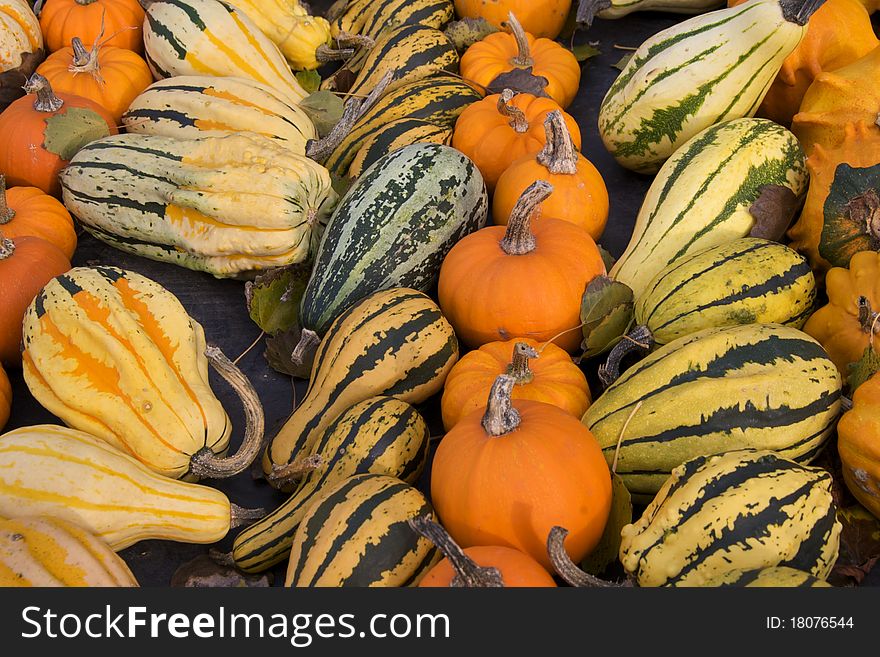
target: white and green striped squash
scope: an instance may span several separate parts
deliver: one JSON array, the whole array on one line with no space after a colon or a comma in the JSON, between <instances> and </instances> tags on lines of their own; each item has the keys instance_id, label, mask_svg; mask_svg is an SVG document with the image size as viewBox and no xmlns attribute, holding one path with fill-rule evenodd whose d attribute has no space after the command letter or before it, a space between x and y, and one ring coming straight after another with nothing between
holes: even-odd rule
<instances>
[{"instance_id":1,"label":"white and green striped squash","mask_svg":"<svg viewBox=\"0 0 880 657\"><path fill-rule=\"evenodd\" d=\"M819 579L826 579L837 558L841 528L832 495L832 476L827 470L803 466L767 450L737 450L718 455L697 457L676 468L638 521L622 529L619 557L624 569L641 586L712 586L732 570L754 570L776 566L785 566L803 571Z\"/></svg>"},{"instance_id":2,"label":"white and green striped squash","mask_svg":"<svg viewBox=\"0 0 880 657\"><path fill-rule=\"evenodd\" d=\"M665 163L652 183L641 206L628 246L609 272L612 278L631 287L636 298L644 296L646 286L666 266L684 256L749 235L758 224L751 208L768 185L787 188L798 199L806 193L809 180L804 154L795 136L788 130L766 119L742 118L710 127L687 142Z\"/></svg>"},{"instance_id":3,"label":"white and green striped squash","mask_svg":"<svg viewBox=\"0 0 880 657\"><path fill-rule=\"evenodd\" d=\"M654 173L675 150L696 134L716 123L754 115L786 57L796 48L805 34L807 21L823 0L749 0L743 4L690 18L652 36L639 47L604 97L599 110L599 133L607 149L622 166L643 173Z\"/></svg>"}]
</instances>

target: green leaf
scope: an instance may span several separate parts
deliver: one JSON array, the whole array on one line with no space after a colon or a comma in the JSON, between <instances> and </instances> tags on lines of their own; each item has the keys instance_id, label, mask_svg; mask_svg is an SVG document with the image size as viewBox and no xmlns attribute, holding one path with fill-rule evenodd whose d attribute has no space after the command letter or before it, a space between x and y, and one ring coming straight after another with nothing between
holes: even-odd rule
<instances>
[{"instance_id":1,"label":"green leaf","mask_svg":"<svg viewBox=\"0 0 880 657\"><path fill-rule=\"evenodd\" d=\"M600 244L596 244L606 269L606 271L610 271L616 261L612 254Z\"/></svg>"},{"instance_id":2,"label":"green leaf","mask_svg":"<svg viewBox=\"0 0 880 657\"><path fill-rule=\"evenodd\" d=\"M69 161L76 153L86 145L96 140L110 135L110 131L104 118L91 109L72 107L51 116L45 121L46 127L44 134L44 146L48 151L57 155L63 160Z\"/></svg>"},{"instance_id":3,"label":"green leaf","mask_svg":"<svg viewBox=\"0 0 880 657\"><path fill-rule=\"evenodd\" d=\"M288 330L297 324L300 302L311 272L311 264L298 264L272 269L245 284L245 293L246 303L250 317L262 330L271 336Z\"/></svg>"},{"instance_id":4,"label":"green leaf","mask_svg":"<svg viewBox=\"0 0 880 657\"><path fill-rule=\"evenodd\" d=\"M633 291L627 286L604 275L595 278L587 287L582 298L581 313L582 330L584 337L583 345L585 358L596 356L612 348L630 329L634 320L633 307L634 309Z\"/></svg>"},{"instance_id":5,"label":"green leaf","mask_svg":"<svg viewBox=\"0 0 880 657\"><path fill-rule=\"evenodd\" d=\"M612 66L621 71L625 69L627 65L634 55L635 53L631 52L623 55L617 63Z\"/></svg>"},{"instance_id":6,"label":"green leaf","mask_svg":"<svg viewBox=\"0 0 880 657\"><path fill-rule=\"evenodd\" d=\"M633 521L633 507L631 497L621 477L612 472L612 499L610 513L602 536L597 546L586 558L581 564L581 568L592 575L600 575L612 564L618 559L621 541L621 529Z\"/></svg>"},{"instance_id":7,"label":"green leaf","mask_svg":"<svg viewBox=\"0 0 880 657\"><path fill-rule=\"evenodd\" d=\"M850 397L859 386L880 370L880 354L876 353L872 345L869 345L865 350L860 360L849 365L849 373L847 379Z\"/></svg>"},{"instance_id":8,"label":"green leaf","mask_svg":"<svg viewBox=\"0 0 880 657\"><path fill-rule=\"evenodd\" d=\"M299 71L295 74L296 79L307 93L312 94L319 90L321 82L321 75L315 70L305 70Z\"/></svg>"},{"instance_id":9,"label":"green leaf","mask_svg":"<svg viewBox=\"0 0 880 657\"><path fill-rule=\"evenodd\" d=\"M571 50L578 62L583 62L590 58L597 56L602 53L594 46L598 43L596 42L592 43L585 43L572 47Z\"/></svg>"},{"instance_id":10,"label":"green leaf","mask_svg":"<svg viewBox=\"0 0 880 657\"><path fill-rule=\"evenodd\" d=\"M311 119L321 137L326 136L341 119L344 107L343 100L331 91L316 91L307 97L298 105Z\"/></svg>"},{"instance_id":11,"label":"green leaf","mask_svg":"<svg viewBox=\"0 0 880 657\"><path fill-rule=\"evenodd\" d=\"M457 51L461 53L475 43L482 40L488 35L499 31L498 27L494 26L482 17L476 18L466 18L450 23L443 32L454 45Z\"/></svg>"}]
</instances>

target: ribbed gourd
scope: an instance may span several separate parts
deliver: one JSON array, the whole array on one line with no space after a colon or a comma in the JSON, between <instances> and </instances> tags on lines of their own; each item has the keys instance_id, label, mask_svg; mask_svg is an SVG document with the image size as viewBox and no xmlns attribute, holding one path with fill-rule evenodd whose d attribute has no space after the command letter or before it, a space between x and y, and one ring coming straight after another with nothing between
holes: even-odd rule
<instances>
[{"instance_id":1,"label":"ribbed gourd","mask_svg":"<svg viewBox=\"0 0 880 657\"><path fill-rule=\"evenodd\" d=\"M220 137L181 139L149 135L127 134L93 142L78 152L61 176L63 203L96 238L127 252L213 274L218 277L227 277L307 260L314 251L326 219L337 201L327 170L309 158L294 153L270 139L254 134L239 133Z\"/></svg>"},{"instance_id":2,"label":"ribbed gourd","mask_svg":"<svg viewBox=\"0 0 880 657\"><path fill-rule=\"evenodd\" d=\"M736 7L722 9L683 21L651 37L640 46L608 91L599 109L599 133L607 149L622 166L643 173L654 173L683 144L699 132L715 124L743 117L753 116L783 62L804 36L808 19L824 0L750 0Z\"/></svg>"},{"instance_id":3,"label":"ribbed gourd","mask_svg":"<svg viewBox=\"0 0 880 657\"><path fill-rule=\"evenodd\" d=\"M217 348L207 348L204 330L188 313L177 298L159 284L139 274L113 267L78 267L49 281L29 306L23 322L23 377L35 399L69 426L89 433L129 454L154 471L168 477L232 476L246 468L258 452L263 430L263 416L258 397L244 375ZM243 395L248 423L241 451L228 461L220 457L228 449L232 428L229 417L209 385L208 360Z\"/></svg>"},{"instance_id":4,"label":"ribbed gourd","mask_svg":"<svg viewBox=\"0 0 880 657\"><path fill-rule=\"evenodd\" d=\"M828 576L837 558L841 528L832 496L832 476L822 468L806 467L767 450L740 450L718 455L697 457L676 468L637 522L624 527L621 533L620 560L626 572L641 586L707 586L734 570L751 570L774 566L789 566L823 580Z\"/></svg>"},{"instance_id":5,"label":"ribbed gourd","mask_svg":"<svg viewBox=\"0 0 880 657\"><path fill-rule=\"evenodd\" d=\"M662 346L625 372L595 400L582 419L598 440L608 463L616 463L616 470L636 500L644 500L658 491L674 468L692 458L742 448L770 449L799 462L808 462L821 451L835 424L840 407L841 378L837 368L817 341L797 329L774 324L752 324L700 331Z\"/></svg>"},{"instance_id":6,"label":"ribbed gourd","mask_svg":"<svg viewBox=\"0 0 880 657\"><path fill-rule=\"evenodd\" d=\"M612 278L630 287L637 298L644 295L647 284L664 268L677 258L752 234L763 228L751 208L767 187L788 189L790 198L798 199L806 193L809 180L804 155L797 140L790 131L766 119L742 118L711 127L684 144L662 167L650 187L640 208L629 244L610 271Z\"/></svg>"}]
</instances>

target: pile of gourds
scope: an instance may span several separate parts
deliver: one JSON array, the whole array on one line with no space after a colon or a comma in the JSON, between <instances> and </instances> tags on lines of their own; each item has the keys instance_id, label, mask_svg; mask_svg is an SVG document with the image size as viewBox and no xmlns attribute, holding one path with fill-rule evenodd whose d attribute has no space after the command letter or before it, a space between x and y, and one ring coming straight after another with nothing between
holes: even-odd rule
<instances>
[{"instance_id":1,"label":"pile of gourds","mask_svg":"<svg viewBox=\"0 0 880 657\"><path fill-rule=\"evenodd\" d=\"M749 0L716 10L717 1L569 2L402 0L336 2L327 17L312 15L295 0L46 0L38 18L23 0L0 0L0 363L18 369L34 399L65 424L20 427L0 437L0 585L137 585L117 551L148 538L212 545L238 527L229 557L238 570L255 574L286 563L287 586L608 586L576 565L610 543L629 582L641 586L825 585L838 554L841 529L829 472L809 464L836 441L847 487L870 512L880 513L880 220L880 45L860 0ZM279 431L266 436L263 408L247 376L209 342L219 327L202 327L171 292L138 272L112 266L73 266L77 228L122 251L225 278L250 278L296 264L308 272L299 294L281 298L296 318L300 341L289 357L308 373L308 390ZM581 148L583 126L567 112L581 84L581 63L557 38L571 13L583 25L640 9L696 14L649 38L634 52L598 108L598 134L620 166L653 176L628 246L614 263L599 246L615 196ZM280 503L271 512L241 508L205 480L242 475L257 458ZM209 364L237 391L247 424L236 428L209 384ZM345 107L329 126L318 123L308 99L320 95ZM645 507L641 516L621 527L608 518L622 497ZM438 404L444 433L435 450L419 405ZM12 385L0 366L0 429L10 417ZM484 18L462 43L448 26L456 18ZM335 59L343 63L317 86L314 70ZM430 492L416 487L430 467Z\"/></svg>"}]
</instances>

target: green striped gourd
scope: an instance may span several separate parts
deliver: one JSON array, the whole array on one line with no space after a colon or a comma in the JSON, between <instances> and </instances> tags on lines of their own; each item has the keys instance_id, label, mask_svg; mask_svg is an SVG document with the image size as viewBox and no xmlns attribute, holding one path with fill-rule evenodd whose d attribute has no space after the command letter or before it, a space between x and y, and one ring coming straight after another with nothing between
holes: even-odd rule
<instances>
[{"instance_id":1,"label":"green striped gourd","mask_svg":"<svg viewBox=\"0 0 880 657\"><path fill-rule=\"evenodd\" d=\"M734 587L779 588L810 587L832 587L826 581L807 572L787 566L772 566L753 570L733 570L708 579L702 585L708 587L719 587L730 588Z\"/></svg>"},{"instance_id":2,"label":"green striped gourd","mask_svg":"<svg viewBox=\"0 0 880 657\"><path fill-rule=\"evenodd\" d=\"M274 140L299 155L305 155L307 141L319 138L314 125L305 112L269 86L245 78L202 76L177 76L156 82L135 98L121 120L127 132L189 139L207 136L221 136L234 132L249 131Z\"/></svg>"},{"instance_id":3,"label":"green striped gourd","mask_svg":"<svg viewBox=\"0 0 880 657\"><path fill-rule=\"evenodd\" d=\"M175 480L153 472L138 461L105 442L81 431L55 425L38 425L17 429L0 436L0 516L48 515L58 517L86 528L118 551L141 540L156 539L205 544L221 540L231 528L234 508L222 491L202 485Z\"/></svg>"},{"instance_id":4,"label":"green striped gourd","mask_svg":"<svg viewBox=\"0 0 880 657\"><path fill-rule=\"evenodd\" d=\"M301 300L299 320L302 327L323 336L336 317L350 305L375 291L395 287L405 287L426 290L435 283L443 260L448 252L460 239L484 226L488 215L488 201L482 175L470 159L452 147L434 144L414 144L399 149L379 159L358 180L338 204L325 230L311 275Z\"/></svg>"},{"instance_id":5,"label":"green striped gourd","mask_svg":"<svg viewBox=\"0 0 880 657\"><path fill-rule=\"evenodd\" d=\"M824 0L750 0L743 4L697 16L677 24L651 37L640 46L604 97L599 110L599 133L607 149L622 166L643 173L654 173L675 150L695 135L713 124L754 115L786 57L796 48L805 34L807 20Z\"/></svg>"},{"instance_id":6,"label":"green striped gourd","mask_svg":"<svg viewBox=\"0 0 880 657\"><path fill-rule=\"evenodd\" d=\"M584 22L591 23L594 16L604 19L616 19L638 11L653 11L682 14L699 14L719 7L725 4L724 0L586 0L580 4L578 11L578 22Z\"/></svg>"},{"instance_id":7,"label":"green striped gourd","mask_svg":"<svg viewBox=\"0 0 880 657\"><path fill-rule=\"evenodd\" d=\"M454 8L452 0L349 0L339 15L331 18L331 29L334 37L338 37L341 33L366 36L376 40L384 30L405 24L420 24L439 29L454 18Z\"/></svg>"},{"instance_id":8,"label":"green striped gourd","mask_svg":"<svg viewBox=\"0 0 880 657\"><path fill-rule=\"evenodd\" d=\"M79 151L60 175L64 204L95 237L125 251L224 277L305 261L315 249L323 226L337 199L326 168L260 135L240 133L219 137L180 139L150 135L126 134L92 142Z\"/></svg>"},{"instance_id":9,"label":"green striped gourd","mask_svg":"<svg viewBox=\"0 0 880 657\"><path fill-rule=\"evenodd\" d=\"M244 12L219 0L150 0L146 13L143 30L146 61L156 79L187 75L232 76L248 78L267 85L284 95L289 103L297 104L308 95L296 79L279 49L253 22Z\"/></svg>"},{"instance_id":10,"label":"green striped gourd","mask_svg":"<svg viewBox=\"0 0 880 657\"><path fill-rule=\"evenodd\" d=\"M750 209L768 185L788 188L797 198L806 193L808 180L805 158L798 141L790 131L768 120L745 118L714 126L696 136L678 150L663 166L651 185L640 208L629 244L609 273L612 278L629 286L637 298L643 296L648 283L671 262L686 255L749 235L756 227L757 221Z\"/></svg>"},{"instance_id":11,"label":"green striped gourd","mask_svg":"<svg viewBox=\"0 0 880 657\"><path fill-rule=\"evenodd\" d=\"M825 469L806 467L766 450L740 450L718 455L698 457L676 468L638 521L622 529L619 557L624 569L640 586L705 586L732 570L751 570L774 566L788 566L808 573L820 579L827 577L837 558L841 527L833 500L831 474Z\"/></svg>"},{"instance_id":12,"label":"green striped gourd","mask_svg":"<svg viewBox=\"0 0 880 657\"><path fill-rule=\"evenodd\" d=\"M819 343L798 329L774 324L754 324L702 330L664 345L633 366L599 396L582 418L598 441L609 464L616 460L616 471L636 499L644 500L658 491L673 469L693 457L744 448L773 449L785 457L806 463L817 455L833 429L840 407L841 376Z\"/></svg>"},{"instance_id":13,"label":"green striped gourd","mask_svg":"<svg viewBox=\"0 0 880 657\"><path fill-rule=\"evenodd\" d=\"M807 260L791 248L768 240L746 237L675 260L658 274L635 302L634 315L636 326L612 351L600 375L607 383L617 378L620 359L637 344L643 348L665 344L703 329L755 323L777 323L800 328L812 312L816 293L815 279Z\"/></svg>"},{"instance_id":14,"label":"green striped gourd","mask_svg":"<svg viewBox=\"0 0 880 657\"><path fill-rule=\"evenodd\" d=\"M353 127L324 163L329 170L339 176L345 176L352 161L369 138L385 128L392 121L404 118L418 119L451 129L460 113L471 103L483 97L480 93L457 77L445 74L437 74L405 85L383 96L357 120Z\"/></svg>"},{"instance_id":15,"label":"green striped gourd","mask_svg":"<svg viewBox=\"0 0 880 657\"><path fill-rule=\"evenodd\" d=\"M274 512L242 531L235 539L232 553L237 567L247 572L259 572L285 560L289 554L295 531L313 502L329 489L352 475L372 473L396 477L414 486L426 463L429 441L427 424L412 406L393 397L377 396L356 404L344 412L324 430L311 455L300 461L299 466L315 467L306 474L290 498Z\"/></svg>"},{"instance_id":16,"label":"green striped gourd","mask_svg":"<svg viewBox=\"0 0 880 657\"><path fill-rule=\"evenodd\" d=\"M411 530L407 523L408 519L425 516L435 519L431 505L417 489L394 477L374 474L361 474L344 480L314 502L299 526L294 537L285 580L287 587L397 587L412 584L435 558L435 550L430 541Z\"/></svg>"},{"instance_id":17,"label":"green striped gourd","mask_svg":"<svg viewBox=\"0 0 880 657\"><path fill-rule=\"evenodd\" d=\"M275 470L296 459L313 453L315 444L328 425L346 409L358 402L377 395L393 396L412 404L420 403L441 390L447 374L458 358L458 343L452 327L442 314L437 304L424 293L409 288L394 288L373 293L351 306L333 322L317 349L306 396L269 444L263 457L263 468L270 481Z\"/></svg>"},{"instance_id":18,"label":"green striped gourd","mask_svg":"<svg viewBox=\"0 0 880 657\"><path fill-rule=\"evenodd\" d=\"M359 178L365 170L382 157L398 149L411 144L422 143L433 143L450 145L452 136L452 128L438 125L419 119L404 118L393 121L364 140L363 144L352 161L348 169L348 177L355 179Z\"/></svg>"}]
</instances>

